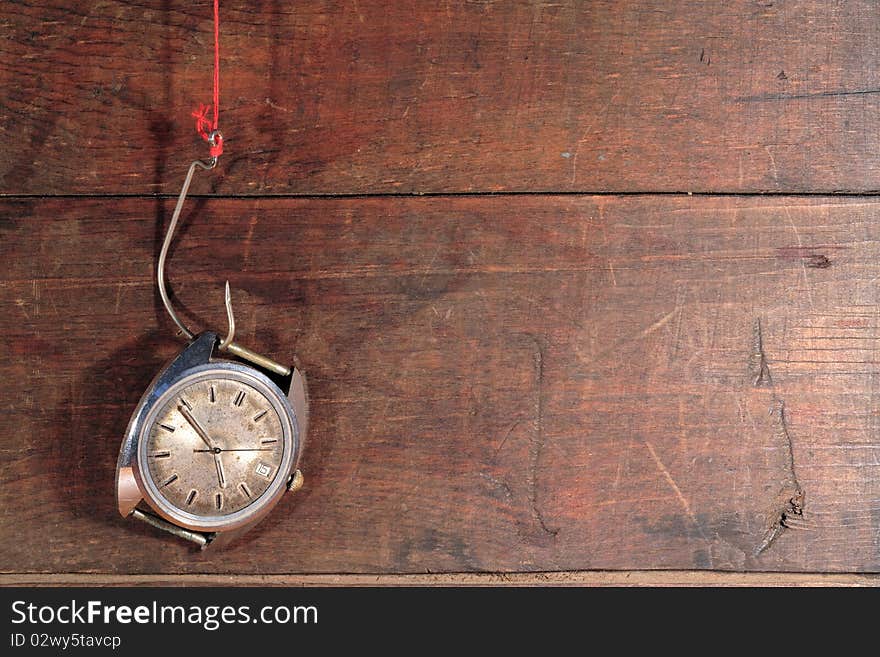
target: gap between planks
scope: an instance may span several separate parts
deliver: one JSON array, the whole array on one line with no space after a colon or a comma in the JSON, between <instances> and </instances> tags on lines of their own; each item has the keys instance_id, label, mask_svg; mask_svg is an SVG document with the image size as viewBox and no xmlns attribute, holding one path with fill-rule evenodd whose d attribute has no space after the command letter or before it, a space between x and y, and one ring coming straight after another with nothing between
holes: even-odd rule
<instances>
[{"instance_id":1,"label":"gap between planks","mask_svg":"<svg viewBox=\"0 0 880 657\"><path fill-rule=\"evenodd\" d=\"M649 191L618 191L585 189L573 191L537 190L477 191L378 192L352 192L249 194L209 194L189 193L186 199L217 200L280 200L389 199L436 198L523 197L535 196L542 197L713 197L750 198L819 198L824 197L877 199L880 195L880 190L867 190L861 191L847 190L785 191L775 190L740 192L727 190L711 191L679 191L671 190ZM178 198L179 193L84 193L0 193L0 201L57 199L88 200L138 199L151 200L163 199L172 200Z\"/></svg>"},{"instance_id":2,"label":"gap between planks","mask_svg":"<svg viewBox=\"0 0 880 657\"><path fill-rule=\"evenodd\" d=\"M880 586L880 574L749 572L632 570L628 571L570 571L523 573L382 574L236 575L198 574L175 575L171 574L137 575L84 574L0 574L0 587L29 586L47 587L58 586L132 586L301 587L424 586L592 586L633 587L870 587Z\"/></svg>"}]
</instances>

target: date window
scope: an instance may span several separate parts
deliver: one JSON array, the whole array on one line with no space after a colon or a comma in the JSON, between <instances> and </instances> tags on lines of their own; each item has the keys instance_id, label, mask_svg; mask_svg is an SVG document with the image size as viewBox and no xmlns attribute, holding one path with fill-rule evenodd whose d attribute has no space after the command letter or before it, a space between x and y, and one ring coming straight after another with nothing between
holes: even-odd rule
<instances>
[{"instance_id":1,"label":"date window","mask_svg":"<svg viewBox=\"0 0 880 657\"><path fill-rule=\"evenodd\" d=\"M272 471L272 467L264 462L260 462L256 467L255 471L257 475L259 475L268 478Z\"/></svg>"}]
</instances>

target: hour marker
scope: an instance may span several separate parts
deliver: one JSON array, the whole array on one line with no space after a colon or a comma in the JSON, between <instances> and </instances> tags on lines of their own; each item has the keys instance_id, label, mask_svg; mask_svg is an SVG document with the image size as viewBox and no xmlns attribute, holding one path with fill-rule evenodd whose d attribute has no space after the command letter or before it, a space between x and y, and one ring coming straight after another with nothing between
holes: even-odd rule
<instances>
[{"instance_id":1,"label":"hour marker","mask_svg":"<svg viewBox=\"0 0 880 657\"><path fill-rule=\"evenodd\" d=\"M240 483L240 487L242 491L248 498L252 498L251 492L245 483Z\"/></svg>"},{"instance_id":2,"label":"hour marker","mask_svg":"<svg viewBox=\"0 0 880 657\"><path fill-rule=\"evenodd\" d=\"M279 441L276 439L263 439L262 441L261 439L261 444L269 444L276 443Z\"/></svg>"},{"instance_id":3,"label":"hour marker","mask_svg":"<svg viewBox=\"0 0 880 657\"><path fill-rule=\"evenodd\" d=\"M174 474L162 484L162 488L163 487L167 486L175 481L179 478L177 474Z\"/></svg>"},{"instance_id":4,"label":"hour marker","mask_svg":"<svg viewBox=\"0 0 880 657\"><path fill-rule=\"evenodd\" d=\"M170 451L162 451L158 452L155 452L149 455L150 457L155 458L167 458L171 455Z\"/></svg>"},{"instance_id":5,"label":"hour marker","mask_svg":"<svg viewBox=\"0 0 880 657\"><path fill-rule=\"evenodd\" d=\"M256 422L262 419L268 412L268 410L264 410L260 412L255 416L254 415L253 421Z\"/></svg>"},{"instance_id":6,"label":"hour marker","mask_svg":"<svg viewBox=\"0 0 880 657\"><path fill-rule=\"evenodd\" d=\"M214 385L210 386L210 402L213 403L216 401L216 393Z\"/></svg>"},{"instance_id":7,"label":"hour marker","mask_svg":"<svg viewBox=\"0 0 880 657\"><path fill-rule=\"evenodd\" d=\"M233 402L234 406L240 407L245 399L246 393L245 391L239 391L236 396Z\"/></svg>"},{"instance_id":8,"label":"hour marker","mask_svg":"<svg viewBox=\"0 0 880 657\"><path fill-rule=\"evenodd\" d=\"M193 410L192 406L185 398L181 397L180 400L181 404L183 404L189 411Z\"/></svg>"},{"instance_id":9,"label":"hour marker","mask_svg":"<svg viewBox=\"0 0 880 657\"><path fill-rule=\"evenodd\" d=\"M197 490L193 489L194 490L191 490L186 499L186 503L187 505L191 505L196 497L197 495Z\"/></svg>"},{"instance_id":10,"label":"hour marker","mask_svg":"<svg viewBox=\"0 0 880 657\"><path fill-rule=\"evenodd\" d=\"M169 432L174 432L175 428L169 425L160 423L159 426L163 429Z\"/></svg>"},{"instance_id":11,"label":"hour marker","mask_svg":"<svg viewBox=\"0 0 880 657\"><path fill-rule=\"evenodd\" d=\"M218 493L217 492L215 499L216 507L219 511L222 508L223 500L222 494Z\"/></svg>"}]
</instances>

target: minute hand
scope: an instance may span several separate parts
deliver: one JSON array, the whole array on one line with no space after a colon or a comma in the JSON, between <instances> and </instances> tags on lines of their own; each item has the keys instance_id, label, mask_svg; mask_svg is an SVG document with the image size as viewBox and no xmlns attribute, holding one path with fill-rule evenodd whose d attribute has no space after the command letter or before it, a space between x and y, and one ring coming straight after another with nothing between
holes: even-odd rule
<instances>
[{"instance_id":1,"label":"minute hand","mask_svg":"<svg viewBox=\"0 0 880 657\"><path fill-rule=\"evenodd\" d=\"M185 406L181 405L177 408L191 426L194 428L199 436L212 451L214 450L214 446L206 431Z\"/></svg>"},{"instance_id":2,"label":"minute hand","mask_svg":"<svg viewBox=\"0 0 880 657\"><path fill-rule=\"evenodd\" d=\"M273 451L273 448L233 448L229 449L223 448L213 448L211 449L194 449L193 452L202 453L234 452L247 451Z\"/></svg>"}]
</instances>

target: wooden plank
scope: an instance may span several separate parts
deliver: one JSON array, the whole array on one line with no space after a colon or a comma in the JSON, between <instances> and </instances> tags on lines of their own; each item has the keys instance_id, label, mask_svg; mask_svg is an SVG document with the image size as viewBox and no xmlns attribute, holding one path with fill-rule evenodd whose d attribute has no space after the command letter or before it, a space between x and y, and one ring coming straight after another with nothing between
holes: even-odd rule
<instances>
[{"instance_id":1,"label":"wooden plank","mask_svg":"<svg viewBox=\"0 0 880 657\"><path fill-rule=\"evenodd\" d=\"M542 573L466 573L407 575L365 575L345 574L299 575L104 575L96 574L0 575L0 586L162 586L177 587L192 586L327 587L382 586L453 586L457 587L480 586L602 586L625 587L646 586L678 587L709 586L740 587L877 587L880 583L879 575L811 573L747 573L700 571L571 571Z\"/></svg>"},{"instance_id":2,"label":"wooden plank","mask_svg":"<svg viewBox=\"0 0 880 657\"><path fill-rule=\"evenodd\" d=\"M878 51L880 28L872 0L828 3L799 0L783 3L608 0L589 2L339 2L287 3L249 0L223 3L223 127L228 141L220 178L198 180L195 191L230 195L522 191L666 191L797 192L878 190L880 164ZM177 193L187 161L207 153L193 131L191 111L210 97L210 3L108 1L84 7L53 1L2 3L0 17L5 38L0 43L0 139L0 192L10 194Z\"/></svg>"},{"instance_id":3,"label":"wooden plank","mask_svg":"<svg viewBox=\"0 0 880 657\"><path fill-rule=\"evenodd\" d=\"M203 553L117 517L113 504L113 471L120 437L140 393L162 362L181 348L157 302L152 273L161 223L168 220L171 200L23 199L0 201L1 329L7 354L0 364L5 400L0 413L0 572L205 573L218 574L494 572L617 569L873 572L880 568L877 351L880 316L877 303L878 202L855 198L627 197L490 197L203 200L193 207L170 262L170 280L194 325L222 326L222 281L231 279L241 341L283 360L298 354L309 377L313 405L311 442L303 465L307 485L235 548Z\"/></svg>"}]
</instances>

